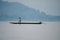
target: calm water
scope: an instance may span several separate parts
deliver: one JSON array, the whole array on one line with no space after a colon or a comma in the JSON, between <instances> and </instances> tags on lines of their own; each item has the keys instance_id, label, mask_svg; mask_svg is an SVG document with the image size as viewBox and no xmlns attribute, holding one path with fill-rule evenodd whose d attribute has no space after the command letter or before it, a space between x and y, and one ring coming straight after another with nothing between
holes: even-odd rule
<instances>
[{"instance_id":1,"label":"calm water","mask_svg":"<svg viewBox=\"0 0 60 40\"><path fill-rule=\"evenodd\" d=\"M23 25L15 24L11 24L8 22L0 22L0 40L60 40L60 22L44 22L44 23L39 25L27 24L21 24Z\"/></svg>"}]
</instances>

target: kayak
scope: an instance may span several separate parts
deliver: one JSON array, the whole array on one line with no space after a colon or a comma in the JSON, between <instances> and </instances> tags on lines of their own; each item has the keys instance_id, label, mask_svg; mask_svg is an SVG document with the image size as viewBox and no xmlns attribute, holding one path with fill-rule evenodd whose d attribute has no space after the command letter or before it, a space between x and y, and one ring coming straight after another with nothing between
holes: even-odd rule
<instances>
[{"instance_id":1,"label":"kayak","mask_svg":"<svg viewBox=\"0 0 60 40\"><path fill-rule=\"evenodd\" d=\"M22 23L16 22L9 22L12 24L42 24L42 22L34 23L30 23L22 22L24 23L20 22Z\"/></svg>"}]
</instances>

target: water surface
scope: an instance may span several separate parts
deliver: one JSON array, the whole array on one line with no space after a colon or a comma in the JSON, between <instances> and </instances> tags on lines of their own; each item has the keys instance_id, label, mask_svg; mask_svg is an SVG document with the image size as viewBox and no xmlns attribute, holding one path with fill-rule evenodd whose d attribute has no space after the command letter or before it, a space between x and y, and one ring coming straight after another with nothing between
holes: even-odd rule
<instances>
[{"instance_id":1,"label":"water surface","mask_svg":"<svg viewBox=\"0 0 60 40\"><path fill-rule=\"evenodd\" d=\"M32 24L11 24L8 22L0 22L0 40L60 40L60 22L43 22L43 24L39 24L41 25L37 24L36 25Z\"/></svg>"}]
</instances>

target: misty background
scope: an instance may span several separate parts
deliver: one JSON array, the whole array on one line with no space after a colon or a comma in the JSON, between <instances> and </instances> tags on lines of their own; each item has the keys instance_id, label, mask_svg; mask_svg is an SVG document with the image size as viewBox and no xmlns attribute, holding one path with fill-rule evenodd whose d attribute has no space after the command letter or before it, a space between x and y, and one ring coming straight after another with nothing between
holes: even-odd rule
<instances>
[{"instance_id":1,"label":"misty background","mask_svg":"<svg viewBox=\"0 0 60 40\"><path fill-rule=\"evenodd\" d=\"M0 0L0 19L2 22L3 20L18 20L18 17L22 17L22 20L29 20L29 21L60 21L60 17L59 14L60 14L60 9L59 9L59 5L57 5L60 2L56 3L52 1L53 3L52 4L50 3L51 1L41 1L41 0L38 0L38 1L35 0L35 1L31 0L29 2L27 0L24 1L23 0L20 0L20 1L19 0L5 0L3 1L3 0ZM25 3L25 2L27 2ZM26 4L26 3L28 3ZM43 5L45 5L43 6ZM51 11L49 12L49 11ZM50 15L50 14L52 14ZM19 1L19 2L18 1ZM38 1L39 1L39 2ZM56 1L57 2L57 1ZM33 3L32 3L33 2ZM38 3L37 2L38 2ZM44 3L43 2L44 2ZM54 5L53 5L54 4ZM57 6L58 6L58 7ZM52 13L53 12L53 13Z\"/></svg>"},{"instance_id":2,"label":"misty background","mask_svg":"<svg viewBox=\"0 0 60 40\"><path fill-rule=\"evenodd\" d=\"M60 16L60 0L5 0L3 1L14 2L18 2L23 4L31 8L33 8L37 10L40 9L38 10L43 11L48 15Z\"/></svg>"}]
</instances>

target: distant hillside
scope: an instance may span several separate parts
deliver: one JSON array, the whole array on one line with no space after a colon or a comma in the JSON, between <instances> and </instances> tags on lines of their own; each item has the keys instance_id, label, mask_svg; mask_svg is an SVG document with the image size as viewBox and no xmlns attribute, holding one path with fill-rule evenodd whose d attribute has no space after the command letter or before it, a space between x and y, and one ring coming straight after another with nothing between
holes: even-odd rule
<instances>
[{"instance_id":1,"label":"distant hillside","mask_svg":"<svg viewBox=\"0 0 60 40\"><path fill-rule=\"evenodd\" d=\"M40 10L36 10L32 8L30 8L28 7L23 4L15 2L6 2L0 1L0 21L13 20L18 20L18 17L22 17L22 20L27 20L36 21L40 21L38 20L43 21L60 21L60 16L56 16L46 15L46 13L42 12L38 11Z\"/></svg>"}]
</instances>

